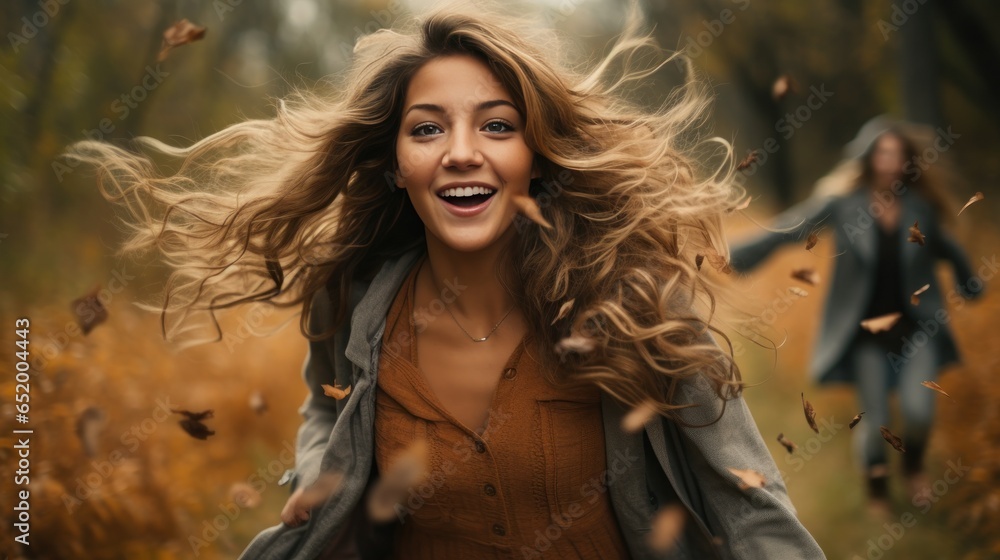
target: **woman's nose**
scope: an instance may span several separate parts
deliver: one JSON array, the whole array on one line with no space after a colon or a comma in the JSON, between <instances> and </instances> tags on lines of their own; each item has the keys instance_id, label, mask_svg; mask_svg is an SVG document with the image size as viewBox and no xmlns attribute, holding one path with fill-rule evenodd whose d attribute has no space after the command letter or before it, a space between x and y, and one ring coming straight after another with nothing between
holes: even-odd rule
<instances>
[{"instance_id":1,"label":"woman's nose","mask_svg":"<svg viewBox=\"0 0 1000 560\"><path fill-rule=\"evenodd\" d=\"M450 138L444 155L442 161L442 165L446 167L452 167L463 168L474 167L482 164L483 157L476 143L474 133L462 131L455 131L450 134Z\"/></svg>"}]
</instances>

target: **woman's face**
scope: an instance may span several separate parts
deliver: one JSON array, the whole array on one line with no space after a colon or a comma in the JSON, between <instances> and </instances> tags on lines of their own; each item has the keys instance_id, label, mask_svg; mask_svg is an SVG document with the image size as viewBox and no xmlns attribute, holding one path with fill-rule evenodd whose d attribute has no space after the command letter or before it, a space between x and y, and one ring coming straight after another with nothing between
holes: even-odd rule
<instances>
[{"instance_id":1,"label":"woman's face","mask_svg":"<svg viewBox=\"0 0 1000 560\"><path fill-rule=\"evenodd\" d=\"M883 134L877 140L871 156L871 165L873 174L878 178L891 181L901 177L905 160L905 148L902 140L894 134Z\"/></svg>"},{"instance_id":2,"label":"woman's face","mask_svg":"<svg viewBox=\"0 0 1000 560\"><path fill-rule=\"evenodd\" d=\"M428 233L456 251L476 251L491 246L508 230L517 212L511 201L516 192L527 196L530 178L540 176L533 165L534 154L524 141L524 118L515 107L511 97L487 65L468 55L449 55L428 61L414 75L407 89L403 107L403 115L396 143L396 152L399 168L396 174L397 185L405 189Z\"/></svg>"}]
</instances>

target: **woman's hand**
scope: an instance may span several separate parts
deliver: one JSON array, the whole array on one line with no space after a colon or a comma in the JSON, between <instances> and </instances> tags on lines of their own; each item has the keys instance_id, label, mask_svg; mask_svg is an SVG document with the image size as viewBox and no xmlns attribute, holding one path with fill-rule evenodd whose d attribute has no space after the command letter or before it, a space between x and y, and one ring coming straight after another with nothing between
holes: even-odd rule
<instances>
[{"instance_id":1,"label":"woman's hand","mask_svg":"<svg viewBox=\"0 0 1000 560\"><path fill-rule=\"evenodd\" d=\"M307 500L303 500L305 488L300 488L293 492L284 506L280 515L283 523L291 527L296 527L308 520L310 515Z\"/></svg>"}]
</instances>

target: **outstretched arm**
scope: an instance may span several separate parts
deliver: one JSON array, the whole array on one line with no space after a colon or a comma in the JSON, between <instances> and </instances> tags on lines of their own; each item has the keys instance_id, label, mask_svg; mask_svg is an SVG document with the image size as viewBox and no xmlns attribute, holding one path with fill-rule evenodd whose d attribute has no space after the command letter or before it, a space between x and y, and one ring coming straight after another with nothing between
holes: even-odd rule
<instances>
[{"instance_id":1,"label":"outstretched arm","mask_svg":"<svg viewBox=\"0 0 1000 560\"><path fill-rule=\"evenodd\" d=\"M835 198L814 196L780 214L775 220L774 229L781 231L764 231L746 241L731 246L731 266L738 271L747 271L755 267L781 245L806 239L809 234L818 228L829 213Z\"/></svg>"}]
</instances>

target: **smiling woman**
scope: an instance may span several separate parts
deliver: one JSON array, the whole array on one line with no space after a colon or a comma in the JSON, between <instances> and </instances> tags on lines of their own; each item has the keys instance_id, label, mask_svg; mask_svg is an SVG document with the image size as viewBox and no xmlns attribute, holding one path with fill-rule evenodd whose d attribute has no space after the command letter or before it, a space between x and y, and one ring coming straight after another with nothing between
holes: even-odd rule
<instances>
[{"instance_id":1,"label":"smiling woman","mask_svg":"<svg viewBox=\"0 0 1000 560\"><path fill-rule=\"evenodd\" d=\"M698 141L692 130L708 102L693 73L668 104L652 111L628 101L620 90L672 62L640 28L639 6L633 1L624 32L604 57L583 74L559 59L559 39L536 22L487 5L445 7L359 39L353 64L335 92L301 91L280 102L276 118L238 123L188 147L172 147L150 138L136 139L141 148L181 160L176 174L161 178L148 157L100 142L80 142L70 156L99 166L104 196L129 209L133 234L125 250L157 249L174 271L162 309L167 336L186 333L200 313L213 324L215 311L253 301L302 306L301 330L311 344L303 374L310 393L302 407L292 491L277 524L254 537L241 558L578 558L823 558L823 553L797 519L783 482L741 396L742 382L731 355L715 343L717 286L698 269L699 256L727 254L720 218L737 203L731 146L723 140ZM633 68L635 60L660 60L650 68ZM750 487L735 473L754 473ZM625 73L612 79L619 58ZM704 162L721 154L717 168Z\"/></svg>"}]
</instances>

